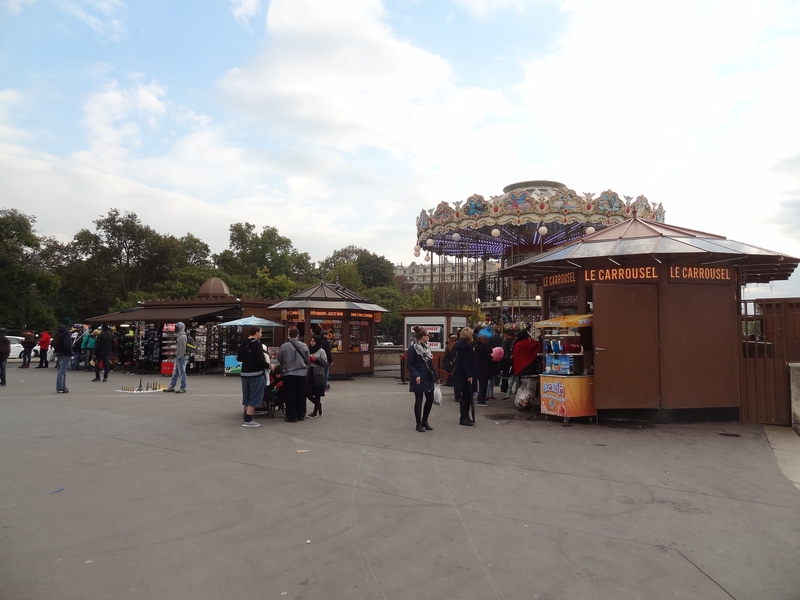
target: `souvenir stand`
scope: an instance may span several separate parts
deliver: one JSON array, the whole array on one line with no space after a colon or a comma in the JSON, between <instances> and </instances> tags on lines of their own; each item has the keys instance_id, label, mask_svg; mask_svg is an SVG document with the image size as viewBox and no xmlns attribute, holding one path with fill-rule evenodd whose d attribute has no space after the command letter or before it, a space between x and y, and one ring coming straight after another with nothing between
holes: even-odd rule
<instances>
[{"instance_id":1,"label":"souvenir stand","mask_svg":"<svg viewBox=\"0 0 800 600\"><path fill-rule=\"evenodd\" d=\"M543 415L563 418L565 423L572 417L596 417L596 410L594 400L594 379L592 375L592 346L591 337L592 315L586 314L557 317L536 323L536 328L540 332L543 347L544 369L539 377L540 395L540 410Z\"/></svg>"},{"instance_id":2,"label":"souvenir stand","mask_svg":"<svg viewBox=\"0 0 800 600\"><path fill-rule=\"evenodd\" d=\"M333 359L330 372L331 377L347 377L374 373L373 347L375 335L375 325L381 321L382 313L387 312L382 306L370 303L368 299L337 284L329 284L324 282L297 293L286 300L269 307L281 311L281 320L287 328L295 326L299 329L302 341L308 343L315 328L328 330Z\"/></svg>"},{"instance_id":3,"label":"souvenir stand","mask_svg":"<svg viewBox=\"0 0 800 600\"><path fill-rule=\"evenodd\" d=\"M115 313L97 316L87 321L93 324L116 324L119 331L124 331L124 325L129 325L129 332L119 339L119 354L124 357L125 367L139 373L171 375L174 364L176 325L179 321L185 323L187 333L193 337L197 346L187 365L187 374L211 373L214 367L223 365L225 355L230 353L228 348L238 348L241 332L236 328L219 328L218 324L249 314L264 318L274 318L280 312L268 310L272 301L257 298L239 298L230 293L226 284L218 278L211 278L202 285L196 297L192 299L174 299L145 301L143 305ZM274 343L278 345L283 339L276 339Z\"/></svg>"}]
</instances>

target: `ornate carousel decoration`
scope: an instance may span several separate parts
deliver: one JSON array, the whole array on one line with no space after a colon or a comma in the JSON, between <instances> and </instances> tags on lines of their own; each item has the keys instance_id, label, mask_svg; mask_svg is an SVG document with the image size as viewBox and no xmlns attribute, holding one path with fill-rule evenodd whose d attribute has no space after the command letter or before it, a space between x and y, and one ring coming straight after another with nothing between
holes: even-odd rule
<instances>
[{"instance_id":1,"label":"ornate carousel decoration","mask_svg":"<svg viewBox=\"0 0 800 600\"><path fill-rule=\"evenodd\" d=\"M451 256L502 258L513 248L520 250L535 249L541 251L570 241L587 233L618 223L635 216L664 223L665 212L661 204L654 206L644 197L619 196L616 192L608 190L597 195L590 193L579 194L560 183L549 181L529 181L506 186L502 195L486 198L477 194L451 205L443 200L436 208L422 211L416 221L418 243L415 249L415 257L421 250Z\"/></svg>"},{"instance_id":2,"label":"ornate carousel decoration","mask_svg":"<svg viewBox=\"0 0 800 600\"><path fill-rule=\"evenodd\" d=\"M517 183L504 187L503 194L487 199L478 194L452 204L444 201L433 209L422 211L416 221L418 242L414 247L414 256L419 257L424 251L426 263L438 258L439 267L430 269L430 282L433 306L444 306L452 303L448 286L455 289L455 304L463 305L464 301L477 303L482 307L495 307L502 312L510 306L512 321L525 317L525 310L538 311L540 290L535 286L489 274L486 263L497 261L497 266L506 267L635 216L663 223L666 214L661 204L654 206L643 196L621 196L610 189L601 193L578 193L559 182L539 180Z\"/></svg>"}]
</instances>

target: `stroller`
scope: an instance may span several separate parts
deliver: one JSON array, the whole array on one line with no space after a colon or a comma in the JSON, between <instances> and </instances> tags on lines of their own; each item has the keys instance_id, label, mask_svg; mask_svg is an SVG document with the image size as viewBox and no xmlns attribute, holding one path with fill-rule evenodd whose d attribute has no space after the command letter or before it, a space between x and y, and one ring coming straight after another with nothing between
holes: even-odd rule
<instances>
[{"instance_id":1,"label":"stroller","mask_svg":"<svg viewBox=\"0 0 800 600\"><path fill-rule=\"evenodd\" d=\"M278 376L272 380L270 384L265 387L263 398L262 406L257 408L254 414L271 418L275 418L275 413L279 410L283 410L283 402L280 396L280 389L282 382L278 372Z\"/></svg>"}]
</instances>

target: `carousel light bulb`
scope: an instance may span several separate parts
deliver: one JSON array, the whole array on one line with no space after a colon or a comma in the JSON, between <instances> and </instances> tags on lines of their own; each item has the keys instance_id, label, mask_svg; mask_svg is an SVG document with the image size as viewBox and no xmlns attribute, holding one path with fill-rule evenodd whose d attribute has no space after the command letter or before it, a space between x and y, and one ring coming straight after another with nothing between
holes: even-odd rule
<instances>
[{"instance_id":1,"label":"carousel light bulb","mask_svg":"<svg viewBox=\"0 0 800 600\"><path fill-rule=\"evenodd\" d=\"M497 303L502 301L502 297L498 295L496 298Z\"/></svg>"},{"instance_id":2,"label":"carousel light bulb","mask_svg":"<svg viewBox=\"0 0 800 600\"><path fill-rule=\"evenodd\" d=\"M588 235L595 233L595 228L591 226L586 228L586 233Z\"/></svg>"},{"instance_id":3,"label":"carousel light bulb","mask_svg":"<svg viewBox=\"0 0 800 600\"><path fill-rule=\"evenodd\" d=\"M414 247L414 251L417 252L419 252L421 249L420 245L415 245Z\"/></svg>"},{"instance_id":4,"label":"carousel light bulb","mask_svg":"<svg viewBox=\"0 0 800 600\"><path fill-rule=\"evenodd\" d=\"M429 237L426 241L426 244L429 248L434 246L434 239L430 238Z\"/></svg>"},{"instance_id":5,"label":"carousel light bulb","mask_svg":"<svg viewBox=\"0 0 800 600\"><path fill-rule=\"evenodd\" d=\"M453 233L452 238L456 242L460 240L461 238L460 234L457 232L455 233Z\"/></svg>"},{"instance_id":6,"label":"carousel light bulb","mask_svg":"<svg viewBox=\"0 0 800 600\"><path fill-rule=\"evenodd\" d=\"M491 235L495 238L498 238L500 235L500 230L496 228L491 231Z\"/></svg>"},{"instance_id":7,"label":"carousel light bulb","mask_svg":"<svg viewBox=\"0 0 800 600\"><path fill-rule=\"evenodd\" d=\"M537 301L541 301L541 296L537 294L535 297L536 302Z\"/></svg>"},{"instance_id":8,"label":"carousel light bulb","mask_svg":"<svg viewBox=\"0 0 800 600\"><path fill-rule=\"evenodd\" d=\"M417 250L414 253L415 258L420 256L420 252L421 251Z\"/></svg>"},{"instance_id":9,"label":"carousel light bulb","mask_svg":"<svg viewBox=\"0 0 800 600\"><path fill-rule=\"evenodd\" d=\"M539 235L543 236L547 234L548 232L548 230L546 226L542 226L538 228L538 231Z\"/></svg>"}]
</instances>

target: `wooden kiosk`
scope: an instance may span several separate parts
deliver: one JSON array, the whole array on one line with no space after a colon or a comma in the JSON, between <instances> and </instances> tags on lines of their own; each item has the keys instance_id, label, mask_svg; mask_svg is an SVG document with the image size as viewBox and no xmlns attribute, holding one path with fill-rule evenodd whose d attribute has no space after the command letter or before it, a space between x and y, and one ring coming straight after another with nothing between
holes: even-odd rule
<instances>
[{"instance_id":1,"label":"wooden kiosk","mask_svg":"<svg viewBox=\"0 0 800 600\"><path fill-rule=\"evenodd\" d=\"M309 342L315 325L328 331L333 357L330 373L331 377L346 377L374 373L374 352L375 324L380 322L383 313L389 311L378 305L370 303L368 299L338 284L329 284L324 282L297 293L289 298L270 307L280 311L280 320L287 328L296 327L300 330L300 337L305 343Z\"/></svg>"},{"instance_id":2,"label":"wooden kiosk","mask_svg":"<svg viewBox=\"0 0 800 600\"><path fill-rule=\"evenodd\" d=\"M798 259L714 235L634 217L502 270L502 275L543 285L545 319L560 315L593 313L592 336L584 344L586 374L593 376L596 410L619 416L650 411L650 418L670 420L682 419L686 409L699 409L704 419L738 419L741 405L739 379L739 305L741 284L787 279L798 265Z\"/></svg>"}]
</instances>

